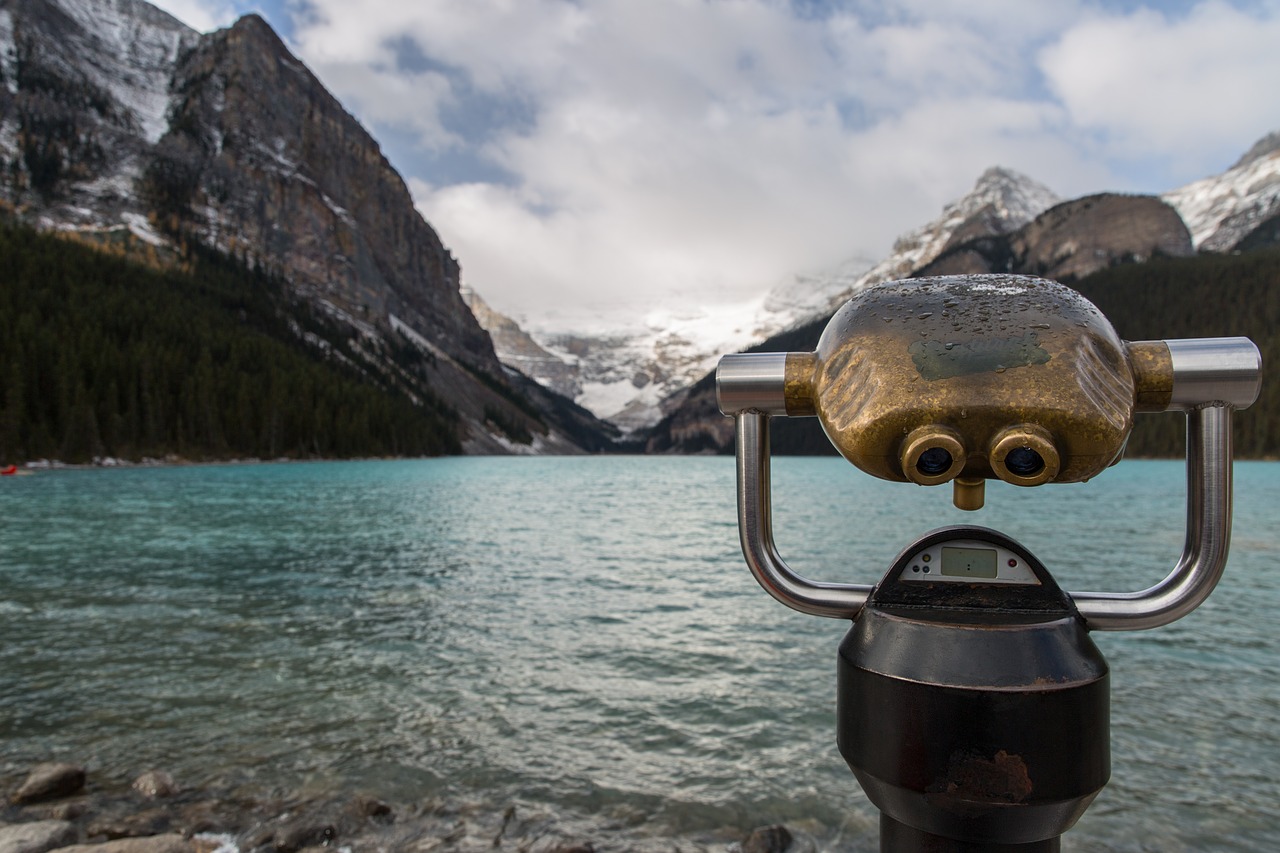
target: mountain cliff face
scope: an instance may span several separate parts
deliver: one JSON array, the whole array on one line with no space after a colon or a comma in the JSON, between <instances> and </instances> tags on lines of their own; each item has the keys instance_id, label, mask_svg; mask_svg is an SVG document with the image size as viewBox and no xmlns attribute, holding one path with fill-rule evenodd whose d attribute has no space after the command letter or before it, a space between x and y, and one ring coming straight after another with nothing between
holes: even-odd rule
<instances>
[{"instance_id":1,"label":"mountain cliff face","mask_svg":"<svg viewBox=\"0 0 1280 853\"><path fill-rule=\"evenodd\" d=\"M247 16L226 29L202 36L141 0L10 0L0 7L0 156L9 167L0 179L0 199L29 222L125 245L147 245L170 254L185 242L198 242L282 274L300 298L350 327L365 357L358 367L413 396L419 380L458 409L467 431L465 446L478 453L512 450L508 432L538 436L521 449L570 450L582 445L568 436L584 426L559 424L555 415L532 407L498 360L488 337L459 294L460 265L416 210L406 186L372 139L256 14ZM407 348L417 351L425 381L395 367L389 355ZM600 437L611 429L598 423Z\"/></svg>"},{"instance_id":2,"label":"mountain cliff face","mask_svg":"<svg viewBox=\"0 0 1280 853\"><path fill-rule=\"evenodd\" d=\"M898 238L890 255L840 291L831 294L823 310L802 319L811 320L820 315L829 315L854 293L873 284L907 277L954 247L978 240L1006 235L1018 230L1061 201L1052 191L1028 177L1007 169L993 167L982 174L969 193L946 206L938 218Z\"/></svg>"},{"instance_id":3,"label":"mountain cliff face","mask_svg":"<svg viewBox=\"0 0 1280 853\"><path fill-rule=\"evenodd\" d=\"M166 131L171 73L179 54L195 43L199 35L167 14L138 0L88 0L60 3L43 0L8 0L0 5L0 68L4 84L0 89L0 151L8 167L3 182L4 199L46 227L104 226L142 220L144 211L134 202L135 184L152 147Z\"/></svg>"},{"instance_id":4,"label":"mountain cliff face","mask_svg":"<svg viewBox=\"0 0 1280 853\"><path fill-rule=\"evenodd\" d=\"M490 335L496 353L503 363L534 379L546 387L570 399L576 399L582 392L579 372L576 365L548 351L513 320L495 310L476 291L464 286L461 291L462 297L479 323Z\"/></svg>"},{"instance_id":5,"label":"mountain cliff face","mask_svg":"<svg viewBox=\"0 0 1280 853\"><path fill-rule=\"evenodd\" d=\"M251 15L198 41L175 65L170 128L160 140L143 178L143 189L160 213L175 216L203 242L231 251L246 245L288 270L296 286L361 318L396 317L454 357L491 361L492 347L459 295L459 265L415 209L406 186L369 135L294 57L262 18Z\"/></svg>"}]
</instances>

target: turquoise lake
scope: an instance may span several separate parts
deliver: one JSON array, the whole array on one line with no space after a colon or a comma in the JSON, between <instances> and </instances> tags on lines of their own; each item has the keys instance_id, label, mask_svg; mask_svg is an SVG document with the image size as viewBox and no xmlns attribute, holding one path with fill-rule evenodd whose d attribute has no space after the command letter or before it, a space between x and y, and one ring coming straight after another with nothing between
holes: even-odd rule
<instances>
[{"instance_id":1,"label":"turquoise lake","mask_svg":"<svg viewBox=\"0 0 1280 853\"><path fill-rule=\"evenodd\" d=\"M230 785L252 790L371 791L402 802L437 797L497 803L522 801L603 823L624 805L638 833L677 839L778 822L800 827L827 850L875 851L877 817L835 749L835 655L847 624L793 613L761 592L743 564L736 531L733 460L711 457L449 458L448 459L48 471L0 481L0 779L11 782L40 760L78 760L99 776L123 780L160 766L190 785ZM1280 819L1280 463L1237 463L1235 524L1227 575L1206 605L1176 624L1147 632L1094 634L1112 669L1112 780L1063 843L1081 851L1273 851ZM775 526L780 553L802 574L820 580L874 582L905 544L935 526L970 522L1000 529L1033 551L1066 589L1138 590L1164 577L1182 550L1185 476L1182 462L1126 461L1087 484L1024 490L993 484L984 511L963 514L950 506L950 491L879 482L836 459L784 458L774 461Z\"/></svg>"}]
</instances>

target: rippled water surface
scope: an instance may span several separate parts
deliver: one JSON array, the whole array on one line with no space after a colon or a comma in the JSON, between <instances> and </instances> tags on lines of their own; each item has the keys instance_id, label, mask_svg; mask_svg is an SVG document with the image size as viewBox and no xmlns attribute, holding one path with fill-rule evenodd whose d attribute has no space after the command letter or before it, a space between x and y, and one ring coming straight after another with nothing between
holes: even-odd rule
<instances>
[{"instance_id":1,"label":"rippled water surface","mask_svg":"<svg viewBox=\"0 0 1280 853\"><path fill-rule=\"evenodd\" d=\"M463 459L48 472L0 481L0 774L11 780L36 761L68 758L120 779L159 765L190 784L238 784L270 789L373 790L388 798L459 797L501 803L515 798L586 817L628 811L651 832L676 836L781 821L800 827L831 849L876 850L875 815L835 750L834 658L845 624L792 613L758 590L736 545L732 460L724 458L464 458ZM1271 850L1280 826L1280 570L1280 464L1243 463L1236 466L1237 520L1228 574L1210 602L1184 621L1152 632L1095 635L1113 670L1113 779L1063 845L1067 850ZM974 516L951 509L946 491L875 482L837 459L779 459L774 466L776 537L787 561L812 578L872 582L915 535L948 523L979 523L1003 529L1038 554L1066 589L1139 589L1163 577L1182 547L1182 464L1130 460L1087 485L1030 490L990 487L987 508Z\"/></svg>"}]
</instances>

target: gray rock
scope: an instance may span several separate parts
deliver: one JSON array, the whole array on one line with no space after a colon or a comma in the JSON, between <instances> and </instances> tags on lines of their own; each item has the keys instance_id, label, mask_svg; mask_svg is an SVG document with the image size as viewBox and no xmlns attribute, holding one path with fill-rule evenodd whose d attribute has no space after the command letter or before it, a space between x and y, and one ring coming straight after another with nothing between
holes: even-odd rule
<instances>
[{"instance_id":1,"label":"gray rock","mask_svg":"<svg viewBox=\"0 0 1280 853\"><path fill-rule=\"evenodd\" d=\"M263 833L250 841L249 850L268 850L277 853L296 853L308 847L317 846L329 846L338 838L338 832L334 825L323 821L305 818L299 818L274 830Z\"/></svg>"},{"instance_id":2,"label":"gray rock","mask_svg":"<svg viewBox=\"0 0 1280 853\"><path fill-rule=\"evenodd\" d=\"M69 821L45 820L32 822L0 826L0 853L39 853L63 847L76 841L78 836L75 828Z\"/></svg>"},{"instance_id":3,"label":"gray rock","mask_svg":"<svg viewBox=\"0 0 1280 853\"><path fill-rule=\"evenodd\" d=\"M36 820L73 821L85 815L89 810L89 805L84 796L58 802L25 807L23 811L25 819Z\"/></svg>"},{"instance_id":4,"label":"gray rock","mask_svg":"<svg viewBox=\"0 0 1280 853\"><path fill-rule=\"evenodd\" d=\"M147 799L154 799L170 797L180 792L180 788L174 779L169 773L159 770L151 770L138 777L132 784L132 788Z\"/></svg>"},{"instance_id":5,"label":"gray rock","mask_svg":"<svg viewBox=\"0 0 1280 853\"><path fill-rule=\"evenodd\" d=\"M790 846L792 842L792 834L784 825L771 825L754 829L742 844L742 853L784 853Z\"/></svg>"},{"instance_id":6,"label":"gray rock","mask_svg":"<svg viewBox=\"0 0 1280 853\"><path fill-rule=\"evenodd\" d=\"M142 812L124 815L103 817L90 822L86 830L87 835L92 838L100 837L109 840L124 838L137 838L155 836L174 830L172 816L164 809L149 809Z\"/></svg>"},{"instance_id":7,"label":"gray rock","mask_svg":"<svg viewBox=\"0 0 1280 853\"><path fill-rule=\"evenodd\" d=\"M22 805L66 797L78 793L85 785L86 774L83 767L65 763L44 763L33 768L22 785L12 797L12 801L16 804Z\"/></svg>"},{"instance_id":8,"label":"gray rock","mask_svg":"<svg viewBox=\"0 0 1280 853\"><path fill-rule=\"evenodd\" d=\"M393 818L393 811L390 805L374 797L361 794L354 797L347 806L346 813L358 818Z\"/></svg>"},{"instance_id":9,"label":"gray rock","mask_svg":"<svg viewBox=\"0 0 1280 853\"><path fill-rule=\"evenodd\" d=\"M141 838L122 839L98 844L79 844L57 849L57 853L192 853L196 849L193 843L176 834L168 834Z\"/></svg>"}]
</instances>

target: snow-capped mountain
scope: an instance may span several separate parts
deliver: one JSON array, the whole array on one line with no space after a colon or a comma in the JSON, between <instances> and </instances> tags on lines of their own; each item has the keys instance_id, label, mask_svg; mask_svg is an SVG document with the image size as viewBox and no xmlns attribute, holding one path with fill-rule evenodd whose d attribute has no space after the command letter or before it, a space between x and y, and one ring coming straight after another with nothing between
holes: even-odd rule
<instances>
[{"instance_id":1,"label":"snow-capped mountain","mask_svg":"<svg viewBox=\"0 0 1280 853\"><path fill-rule=\"evenodd\" d=\"M503 363L574 399L579 404L628 432L653 424L661 417L663 401L700 377L711 367L719 353L741 349L769 332L758 324L762 298L748 304L710 309L650 312L631 325L578 334L552 329L526 328L492 309L473 293L467 297L481 325L486 328Z\"/></svg>"},{"instance_id":2,"label":"snow-capped mountain","mask_svg":"<svg viewBox=\"0 0 1280 853\"><path fill-rule=\"evenodd\" d=\"M764 307L767 317L773 318L771 334L830 313L857 291L878 283L906 277L936 258L950 247L978 237L1006 234L1017 230L1062 200L1051 190L1026 176L1004 168L992 167L981 175L969 193L946 206L938 218L898 238L890 254L880 262L855 274L856 264L847 263L825 275L801 276L774 289L765 299Z\"/></svg>"},{"instance_id":3,"label":"snow-capped mountain","mask_svg":"<svg viewBox=\"0 0 1280 853\"><path fill-rule=\"evenodd\" d=\"M1280 131L1269 134L1257 143L1235 164L1222 174L1197 181L1163 195L1164 200L1177 209L1190 231L1196 248L1203 251L1224 252L1234 249L1263 223L1280 213Z\"/></svg>"},{"instance_id":4,"label":"snow-capped mountain","mask_svg":"<svg viewBox=\"0 0 1280 853\"><path fill-rule=\"evenodd\" d=\"M1027 177L1006 169L990 168L980 176L971 192L946 206L938 218L898 238L890 255L877 264L864 258L853 258L824 273L794 275L758 298L739 305L687 312L653 311L632 328L570 333L523 329L502 315L476 313L493 338L500 359L544 383L574 394L575 401L629 432L653 425L680 400L680 392L706 374L723 353L736 351L834 310L855 291L879 282L906 276L957 243L982 236L1002 235L1017 230L1060 200L1049 189ZM530 342L540 350L531 358Z\"/></svg>"}]
</instances>

